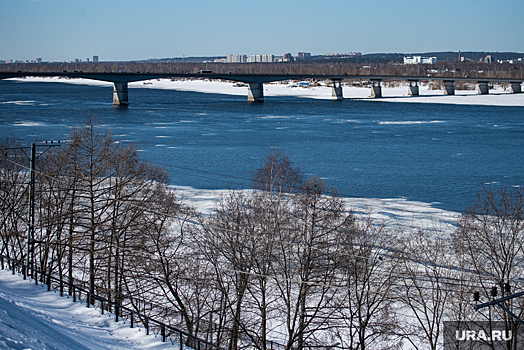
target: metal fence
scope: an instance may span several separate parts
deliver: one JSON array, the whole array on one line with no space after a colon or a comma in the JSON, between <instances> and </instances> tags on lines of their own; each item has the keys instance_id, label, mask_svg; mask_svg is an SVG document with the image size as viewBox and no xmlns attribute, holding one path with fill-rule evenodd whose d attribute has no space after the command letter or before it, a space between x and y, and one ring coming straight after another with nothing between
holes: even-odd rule
<instances>
[{"instance_id":1,"label":"metal fence","mask_svg":"<svg viewBox=\"0 0 524 350\"><path fill-rule=\"evenodd\" d=\"M74 302L83 302L88 307L100 308L102 315L110 309L114 310L115 321L118 322L121 318L125 323L129 321L131 329L140 324L146 329L146 335L153 334L161 337L163 342L170 341L173 345L178 344L180 350L188 349L203 350L224 350L216 345L188 334L188 333L147 316L114 302L110 301L74 284L71 284L49 274L43 273L37 269L29 267L21 262L0 254L0 265L1 269L7 268L12 271L13 275L18 271L26 279L30 276L34 279L36 286L39 282L46 284L48 291L55 290L59 292L60 296L64 296L64 288L69 288L70 294Z\"/></svg>"}]
</instances>

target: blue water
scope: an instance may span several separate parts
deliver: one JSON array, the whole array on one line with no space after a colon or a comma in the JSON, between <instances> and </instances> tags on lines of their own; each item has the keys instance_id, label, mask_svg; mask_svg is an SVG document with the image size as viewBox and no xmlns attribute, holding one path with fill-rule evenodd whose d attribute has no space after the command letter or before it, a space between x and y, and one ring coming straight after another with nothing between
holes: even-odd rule
<instances>
[{"instance_id":1,"label":"blue water","mask_svg":"<svg viewBox=\"0 0 524 350\"><path fill-rule=\"evenodd\" d=\"M518 185L524 174L524 107L509 107L380 102L347 99L339 102L291 97L268 97L262 104L248 104L246 96L236 96L153 89L129 89L130 106L126 108L112 107L112 87L105 87L51 83L0 81L0 138L15 136L24 144L36 141L66 139L72 125L79 125L86 115L95 115L111 128L116 140L137 143L145 160L162 165L170 172L172 184L205 189L250 188L250 172L260 166L263 158L273 146L280 148L308 175L319 175L343 196L373 198L402 198L430 203L439 208L460 211L474 204L475 197L482 184L504 182Z\"/></svg>"}]
</instances>

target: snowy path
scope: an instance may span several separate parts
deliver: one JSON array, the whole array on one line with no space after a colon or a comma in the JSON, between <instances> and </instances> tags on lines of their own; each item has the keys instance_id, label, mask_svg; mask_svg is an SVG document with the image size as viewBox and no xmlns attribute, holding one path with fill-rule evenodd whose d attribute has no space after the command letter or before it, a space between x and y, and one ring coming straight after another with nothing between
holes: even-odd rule
<instances>
[{"instance_id":1,"label":"snowy path","mask_svg":"<svg viewBox=\"0 0 524 350\"><path fill-rule=\"evenodd\" d=\"M132 329L121 321L116 323L112 317L106 314L102 315L98 309L86 308L83 304L75 303L66 297L60 297L58 293L48 292L45 285L35 286L33 282L27 280L6 270L0 270L0 349L172 349L176 348L170 343L162 343L160 337L149 336L145 335L145 330L136 328Z\"/></svg>"}]
</instances>

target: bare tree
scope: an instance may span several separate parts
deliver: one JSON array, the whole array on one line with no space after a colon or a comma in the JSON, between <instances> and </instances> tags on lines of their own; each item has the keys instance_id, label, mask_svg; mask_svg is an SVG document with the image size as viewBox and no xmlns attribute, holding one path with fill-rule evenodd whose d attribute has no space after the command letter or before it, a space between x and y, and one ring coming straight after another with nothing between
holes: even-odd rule
<instances>
[{"instance_id":1,"label":"bare tree","mask_svg":"<svg viewBox=\"0 0 524 350\"><path fill-rule=\"evenodd\" d=\"M262 166L255 171L252 175L254 188L261 191L274 195L280 195L292 193L298 189L302 183L302 175L299 167L294 166L288 156L280 151L278 148L273 148L266 156Z\"/></svg>"},{"instance_id":2,"label":"bare tree","mask_svg":"<svg viewBox=\"0 0 524 350\"><path fill-rule=\"evenodd\" d=\"M441 347L441 340L443 329L443 323L451 308L451 303L460 284L460 272L455 270L456 266L451 266L453 252L450 243L449 235L444 228L436 225L432 228L421 229L399 233L402 237L404 249L400 267L403 275L400 291L402 303L406 305L408 312L413 315L414 322L404 322L402 329L406 339L417 349L430 349L435 350Z\"/></svg>"},{"instance_id":3,"label":"bare tree","mask_svg":"<svg viewBox=\"0 0 524 350\"><path fill-rule=\"evenodd\" d=\"M243 305L253 268L253 241L257 228L251 208L251 198L243 193L239 192L231 192L227 197L223 198L215 209L215 213L211 215L204 229L204 235L202 239L203 253L213 266L215 273L215 282L218 289L223 295L231 324L230 328L229 343L230 350L236 349L240 338L241 325L244 321Z\"/></svg>"},{"instance_id":4,"label":"bare tree","mask_svg":"<svg viewBox=\"0 0 524 350\"><path fill-rule=\"evenodd\" d=\"M153 295L152 299L165 300L175 313L167 315L172 318L169 322L174 322L174 316L180 316L183 328L193 337L186 340L186 345L195 347L194 338L203 334L211 340L214 329L208 322L208 316L213 312L208 307L215 293L211 282L212 266L201 256L194 237L197 227L198 218L192 210L183 206L173 193L167 192L162 195L154 206L155 214L147 225L147 229L151 246L149 250L152 256L145 257L149 260L142 273L137 275L137 279L143 278L143 273L150 277L146 278L153 280L155 287L149 293Z\"/></svg>"},{"instance_id":5,"label":"bare tree","mask_svg":"<svg viewBox=\"0 0 524 350\"><path fill-rule=\"evenodd\" d=\"M56 153L44 159L38 183L41 189L39 193L40 203L39 219L42 232L40 240L40 258L43 270L57 267L61 276L64 269L60 263L65 253L64 247L68 246L69 252L68 266L70 283L73 283L73 269L86 274L90 293L102 294L110 300L123 303L123 290L125 283L125 271L136 262L128 258L130 250L141 247L148 236L143 229L153 215L146 210L159 194L166 191L167 175L163 169L140 161L136 148L132 145L124 145L114 142L109 130L99 125L95 118L89 117L84 125L73 128L68 142ZM62 235L67 231L67 239Z\"/></svg>"},{"instance_id":6,"label":"bare tree","mask_svg":"<svg viewBox=\"0 0 524 350\"><path fill-rule=\"evenodd\" d=\"M458 226L453 236L456 251L464 258L463 264L465 268L473 272L471 275L483 300L489 300L495 297L502 297L510 295L514 286L518 284L524 270L524 193L521 187L510 187L502 184L498 189L494 189L490 186L483 187L478 196L478 203L458 219ZM482 316L488 321L503 321L506 325L506 329L516 331L517 322L506 313L495 306L477 311L476 317ZM519 317L524 317L524 303L519 299L512 299L504 302L504 306ZM507 343L508 349L516 349L517 343L511 341Z\"/></svg>"},{"instance_id":7,"label":"bare tree","mask_svg":"<svg viewBox=\"0 0 524 350\"><path fill-rule=\"evenodd\" d=\"M398 241L393 234L387 231L384 225L373 221L371 217L357 218L354 225L351 229L342 231L340 237L340 245L345 248L340 251L339 271L345 287L338 298L338 311L337 316L341 322L337 328L333 328L334 336L342 347L361 350L370 349L394 349L400 347L400 340L397 335L399 322L395 304L398 293L397 283L401 277L398 273L399 267L399 248Z\"/></svg>"},{"instance_id":8,"label":"bare tree","mask_svg":"<svg viewBox=\"0 0 524 350\"><path fill-rule=\"evenodd\" d=\"M36 191L38 226L38 230L36 230L36 239L37 243L40 268L48 274L58 271L59 278L62 279L64 275L66 265L63 261L67 253L68 243L67 234L70 221L71 197L74 184L69 177L63 175L67 173L67 163L59 150L55 149L49 149L46 154L39 159L39 166L36 175ZM70 277L70 283L72 283L72 271Z\"/></svg>"},{"instance_id":9,"label":"bare tree","mask_svg":"<svg viewBox=\"0 0 524 350\"><path fill-rule=\"evenodd\" d=\"M0 207L2 207L0 221L0 235L2 242L0 253L9 257L20 261L24 259L26 255L28 212L29 178L27 174L27 169L23 164L28 164L27 158L18 148L19 145L13 140L6 140L0 147Z\"/></svg>"},{"instance_id":10,"label":"bare tree","mask_svg":"<svg viewBox=\"0 0 524 350\"><path fill-rule=\"evenodd\" d=\"M322 180L316 177L305 182L300 192L293 196L292 211L293 219L285 229L280 231L277 248L276 259L273 269L276 280L278 295L282 304L281 316L286 330L286 349L296 348L303 349L306 345L313 346L319 345L316 341L322 332L329 328L329 320L335 311L335 308L329 308L337 294L336 282L337 278L337 241L340 233L349 230L353 224L353 218L352 213L345 210L343 201L335 195L327 196Z\"/></svg>"}]
</instances>

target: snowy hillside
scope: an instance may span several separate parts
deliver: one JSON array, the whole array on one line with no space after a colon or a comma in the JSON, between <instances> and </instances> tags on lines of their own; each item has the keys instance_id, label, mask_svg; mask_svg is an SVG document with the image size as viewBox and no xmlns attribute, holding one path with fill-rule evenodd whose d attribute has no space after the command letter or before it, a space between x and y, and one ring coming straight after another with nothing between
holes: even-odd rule
<instances>
[{"instance_id":1,"label":"snowy hillside","mask_svg":"<svg viewBox=\"0 0 524 350\"><path fill-rule=\"evenodd\" d=\"M102 315L99 309L87 308L83 304L75 303L66 297L60 297L58 293L48 292L45 285L35 286L33 282L24 279L18 275L12 275L12 271L0 270L0 349L172 349L176 347L170 343L162 343L161 338L153 335L146 336L144 329L136 328L130 329L129 323L125 324L121 321L116 323L111 315Z\"/></svg>"}]
</instances>

